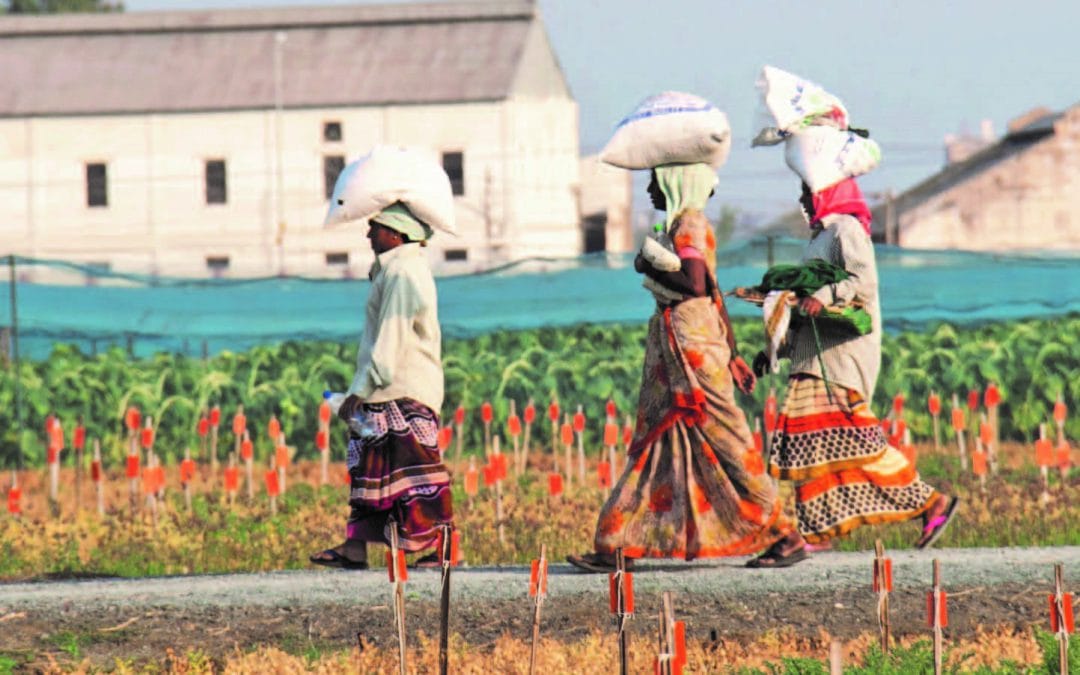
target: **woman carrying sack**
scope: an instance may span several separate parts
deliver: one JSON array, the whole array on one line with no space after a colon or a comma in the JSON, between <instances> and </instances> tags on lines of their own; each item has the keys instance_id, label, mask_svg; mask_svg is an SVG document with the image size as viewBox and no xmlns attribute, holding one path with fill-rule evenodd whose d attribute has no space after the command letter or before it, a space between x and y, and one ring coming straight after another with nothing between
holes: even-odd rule
<instances>
[{"instance_id":1,"label":"woman carrying sack","mask_svg":"<svg viewBox=\"0 0 1080 675\"><path fill-rule=\"evenodd\" d=\"M791 359L788 390L772 440L769 472L776 478L795 481L798 529L815 550L830 548L832 539L863 525L921 519L923 530L915 545L922 549L938 539L954 514L958 499L941 494L920 479L917 470L899 450L889 445L880 423L869 408L881 365L881 320L876 263L870 232L871 214L853 177L872 171L880 160L880 151L865 132L848 129L847 110L830 94L813 97L822 107L817 109L788 95L788 89L811 93L821 88L806 82L797 87L789 86L798 78L767 66L759 85L779 127L761 131L757 139L773 139L762 144L785 143L785 163L802 180L801 204L810 228L810 237L801 259L805 266L820 260L843 269L843 278L826 284L798 301L798 310L805 319L794 322L779 356ZM858 304L871 316L871 331L865 334L847 330L839 323L818 320L825 307L842 308ZM759 375L767 369L769 358L763 353L754 358L754 369ZM806 114L803 118L791 111L793 107Z\"/></svg>"},{"instance_id":2,"label":"woman carrying sack","mask_svg":"<svg viewBox=\"0 0 1080 675\"><path fill-rule=\"evenodd\" d=\"M372 280L354 378L337 413L349 426L347 466L350 479L350 509L344 543L309 556L313 564L352 569L367 569L367 542L390 544L392 527L396 529L399 548L412 554L435 548L439 525L452 523L451 480L436 443L444 389L436 288L427 258L427 242L433 234L432 224L453 233L453 207L449 181L442 169L423 156L395 148L380 148L340 177L334 193L327 224L366 218L369 238L376 260L369 275ZM413 562L420 567L438 567L438 555L434 551Z\"/></svg>"},{"instance_id":3,"label":"woman carrying sack","mask_svg":"<svg viewBox=\"0 0 1080 675\"><path fill-rule=\"evenodd\" d=\"M668 213L656 236L648 238L634 266L643 275L657 307L649 323L636 426L626 468L599 514L593 553L567 556L569 562L590 572L614 570L614 553L621 548L629 563L635 558L694 558L744 555L771 548L780 566L793 564L806 557L803 540L783 513L774 481L768 476L744 415L735 402L735 387L748 394L754 387L754 375L740 356L715 278L716 246L712 228L702 211L717 181L713 166L723 163L727 147L708 150L710 137L728 145L730 138L725 117L703 133L696 161L693 150L665 155L664 135L650 148L639 141L633 148L653 150L649 159L638 162L621 157L608 146L605 160L625 168L648 168L643 162L670 160L653 167L648 191L655 207ZM696 114L708 107L699 98L684 107ZM655 106L668 112L675 106ZM641 113L638 119L656 119Z\"/></svg>"}]
</instances>

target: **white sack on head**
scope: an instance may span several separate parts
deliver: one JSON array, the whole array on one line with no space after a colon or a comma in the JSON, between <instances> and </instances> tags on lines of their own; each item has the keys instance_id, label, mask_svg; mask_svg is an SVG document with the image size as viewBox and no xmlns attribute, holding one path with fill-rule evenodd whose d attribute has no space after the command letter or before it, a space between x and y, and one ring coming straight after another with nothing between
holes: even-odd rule
<instances>
[{"instance_id":1,"label":"white sack on head","mask_svg":"<svg viewBox=\"0 0 1080 675\"><path fill-rule=\"evenodd\" d=\"M806 121L815 117L831 114L836 115L839 128L847 129L848 117L846 109L841 101L818 85L814 83L778 68L766 65L756 83L761 95L765 107L775 122L775 128L784 133L790 133L802 127Z\"/></svg>"},{"instance_id":2,"label":"white sack on head","mask_svg":"<svg viewBox=\"0 0 1080 675\"><path fill-rule=\"evenodd\" d=\"M705 163L717 169L725 163L730 152L731 138L730 126L726 115L708 101L695 95L678 92L665 92L646 99L627 117L620 123L611 139L600 153L600 159L608 164L627 169L649 169L663 165Z\"/></svg>"},{"instance_id":3,"label":"white sack on head","mask_svg":"<svg viewBox=\"0 0 1080 675\"><path fill-rule=\"evenodd\" d=\"M881 159L881 151L877 144L850 131L843 131L829 126L811 126L794 133L785 139L785 162L815 193L847 179L865 174L877 167Z\"/></svg>"},{"instance_id":4,"label":"white sack on head","mask_svg":"<svg viewBox=\"0 0 1080 675\"><path fill-rule=\"evenodd\" d=\"M369 155L349 164L341 173L336 181L324 225L329 226L370 218L392 204L402 202L413 215L434 229L456 235L454 202L450 180L443 168L429 155L416 150L393 146L376 146Z\"/></svg>"}]
</instances>

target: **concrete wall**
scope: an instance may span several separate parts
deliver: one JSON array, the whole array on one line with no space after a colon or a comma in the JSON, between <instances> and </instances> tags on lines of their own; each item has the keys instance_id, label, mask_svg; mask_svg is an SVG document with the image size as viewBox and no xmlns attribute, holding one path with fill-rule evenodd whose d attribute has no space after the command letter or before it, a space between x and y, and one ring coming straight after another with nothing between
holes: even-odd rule
<instances>
[{"instance_id":1,"label":"concrete wall","mask_svg":"<svg viewBox=\"0 0 1080 675\"><path fill-rule=\"evenodd\" d=\"M229 277L287 273L325 276L364 275L372 259L363 226L350 225L329 232L321 229L326 207L322 157L341 154L350 162L380 142L428 148L436 159L444 151L464 152L465 194L457 198L460 238L438 235L430 247L433 265L441 272L464 271L536 252L574 254L580 250L577 210L577 107L570 98L522 99L501 102L414 106L290 110L282 114L282 228L278 222L275 112L271 110L201 113L0 119L0 249L24 255L110 264L114 270L189 276L208 275L206 256L229 256ZM105 162L108 168L108 207L87 207L85 168L87 162ZM207 159L226 160L228 200L225 204L206 204L204 174ZM323 141L323 124L329 121L341 122L342 142ZM467 262L444 262L444 249L468 249ZM349 252L348 267L326 264L327 252Z\"/></svg>"},{"instance_id":2,"label":"concrete wall","mask_svg":"<svg viewBox=\"0 0 1080 675\"><path fill-rule=\"evenodd\" d=\"M1080 108L1073 108L1055 123L1055 133L1024 151L900 214L900 245L911 248L938 248L988 251L1041 250L1080 250Z\"/></svg>"}]
</instances>

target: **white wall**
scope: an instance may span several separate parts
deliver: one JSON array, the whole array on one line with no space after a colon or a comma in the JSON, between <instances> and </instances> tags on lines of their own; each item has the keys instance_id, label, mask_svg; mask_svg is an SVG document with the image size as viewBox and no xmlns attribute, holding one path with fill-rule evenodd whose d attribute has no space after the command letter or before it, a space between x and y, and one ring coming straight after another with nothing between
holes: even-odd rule
<instances>
[{"instance_id":1,"label":"white wall","mask_svg":"<svg viewBox=\"0 0 1080 675\"><path fill-rule=\"evenodd\" d=\"M275 113L271 111L0 119L0 250L39 257L111 263L115 270L176 275L206 275L206 255L230 256L229 277L275 274L281 267L276 199ZM462 271L532 254L572 255L580 251L576 195L578 178L577 109L571 99L520 100L506 102L413 106L291 110L282 115L284 270L293 274L340 275L345 270L325 265L327 251L349 251L351 275L364 275L372 257L361 225L330 231L321 229L326 206L323 178L323 155L341 154L350 162L380 142L430 148L434 158L442 151L464 151L465 194L457 198L460 238L437 235L430 253L438 272ZM108 165L108 208L86 207L85 163L101 161ZM209 158L226 160L228 203L214 206L205 203L204 164ZM339 143L323 142L323 123L340 121L344 139ZM468 263L442 263L444 248L468 248Z\"/></svg>"}]
</instances>

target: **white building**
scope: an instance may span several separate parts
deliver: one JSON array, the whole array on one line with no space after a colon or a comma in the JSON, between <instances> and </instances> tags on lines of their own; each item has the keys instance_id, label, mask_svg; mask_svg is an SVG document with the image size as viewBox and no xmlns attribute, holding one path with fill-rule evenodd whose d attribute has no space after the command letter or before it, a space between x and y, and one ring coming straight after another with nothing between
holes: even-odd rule
<instances>
[{"instance_id":1,"label":"white building","mask_svg":"<svg viewBox=\"0 0 1080 675\"><path fill-rule=\"evenodd\" d=\"M327 199L339 169L380 142L421 147L440 157L455 186L460 237L436 236L430 251L437 273L465 271L531 255L573 255L583 251L584 237L579 210L578 112L534 5L527 1L242 10L0 17L0 252L99 264L117 270L167 275L364 275L371 260L363 226L323 231Z\"/></svg>"}]
</instances>

